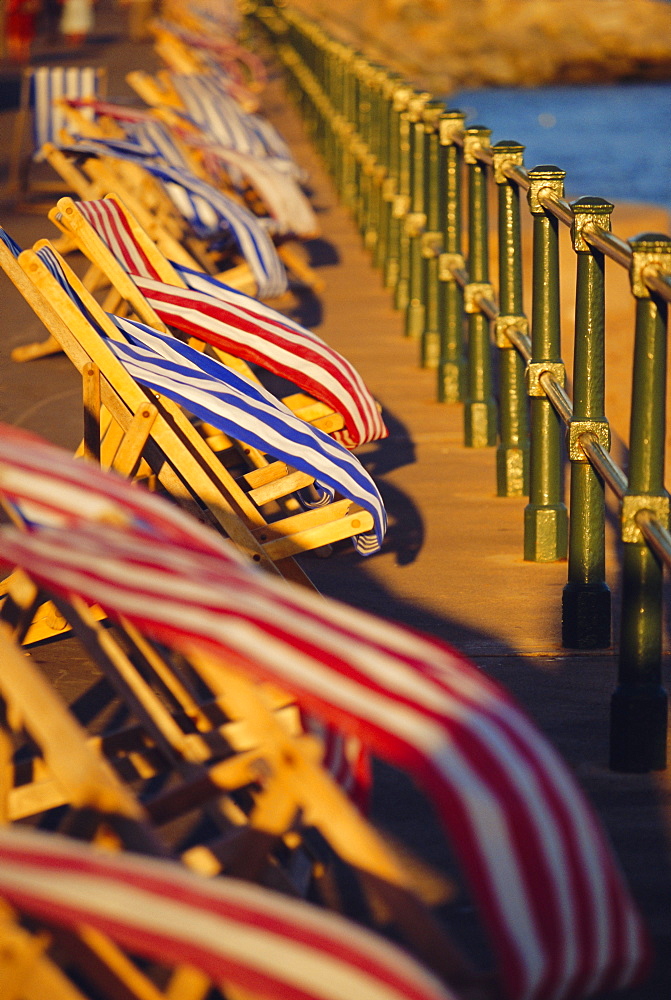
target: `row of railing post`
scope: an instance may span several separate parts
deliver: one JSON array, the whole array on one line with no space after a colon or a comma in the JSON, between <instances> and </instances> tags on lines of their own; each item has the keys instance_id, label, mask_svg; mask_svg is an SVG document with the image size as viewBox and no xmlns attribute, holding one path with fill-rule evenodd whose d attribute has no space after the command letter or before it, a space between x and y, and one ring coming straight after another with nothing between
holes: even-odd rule
<instances>
[{"instance_id":1,"label":"row of railing post","mask_svg":"<svg viewBox=\"0 0 671 1000\"><path fill-rule=\"evenodd\" d=\"M502 496L529 496L524 512L524 559L534 561L568 560L568 578L562 601L562 641L566 648L605 649L611 645L611 596L606 581L605 548L606 484L620 501L622 533L622 600L618 684L611 705L611 766L617 770L644 771L666 767L667 698L661 682L663 565L670 562L669 497L664 487L667 303L671 298L671 238L650 233L626 242L611 234L611 204L599 198L582 198L570 204L564 200L564 171L551 164L524 169L524 146L508 140L491 145L489 128L465 124L465 117L325 33L318 25L280 3L250 2L251 18L264 28L285 68L306 121L396 305L404 314L406 336L418 342L418 364L436 371L438 402L463 402L465 446L496 447L497 493ZM605 258L628 268L637 309L628 479L609 456L610 430L605 413ZM572 400L567 394L561 348L560 283L560 225L569 226L576 259L576 299ZM521 207L523 192L532 218L532 286L530 323L524 312ZM497 204L498 281L496 290L490 274L490 208ZM564 500L565 451L570 471L570 520Z\"/></svg>"}]
</instances>

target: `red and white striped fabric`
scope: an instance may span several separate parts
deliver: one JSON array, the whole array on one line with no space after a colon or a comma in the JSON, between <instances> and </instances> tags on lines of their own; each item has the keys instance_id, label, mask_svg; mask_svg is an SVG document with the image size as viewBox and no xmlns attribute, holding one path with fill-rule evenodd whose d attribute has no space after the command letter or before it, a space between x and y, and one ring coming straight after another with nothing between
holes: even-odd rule
<instances>
[{"instance_id":1,"label":"red and white striped fabric","mask_svg":"<svg viewBox=\"0 0 671 1000\"><path fill-rule=\"evenodd\" d=\"M222 562L248 566L246 558L219 535L203 526L175 505L159 501L152 494L100 469L97 465L73 460L67 453L24 431L0 423L0 498L13 505L28 530L41 526L53 526L68 531L90 523L106 523L132 528L136 536L159 544L174 543L194 552L201 551ZM358 808L365 813L369 803L371 778L368 754L359 740L343 733L335 726L310 717L309 713L302 713L304 728L320 736L324 750L323 766Z\"/></svg>"},{"instance_id":2,"label":"red and white striped fabric","mask_svg":"<svg viewBox=\"0 0 671 1000\"><path fill-rule=\"evenodd\" d=\"M352 996L375 1000L456 1000L455 995L404 952L378 936L334 914L237 879L202 879L171 862L129 855L112 855L57 835L16 827L0 829L0 896L11 903L20 913L77 931L83 925L105 934L130 954L170 966L187 964L203 971L215 984L232 984L268 1000L352 1000Z\"/></svg>"},{"instance_id":3,"label":"red and white striped fabric","mask_svg":"<svg viewBox=\"0 0 671 1000\"><path fill-rule=\"evenodd\" d=\"M39 530L27 535L8 528L0 532L0 560L22 566L47 589L65 595L75 593L100 604L112 615L124 615L153 637L187 653L198 648L237 664L251 676L276 683L294 694L302 708L360 740L376 755L410 771L433 801L466 875L496 953L507 996L513 1000L567 1000L633 984L647 968L648 946L645 931L595 816L562 760L510 697L461 655L437 640L404 629L198 549L190 551L180 542L151 546L132 532L101 525L82 526L79 531Z\"/></svg>"},{"instance_id":4,"label":"red and white striped fabric","mask_svg":"<svg viewBox=\"0 0 671 1000\"><path fill-rule=\"evenodd\" d=\"M376 403L355 368L343 357L315 334L255 299L228 287L208 276L180 270L186 282L198 286L185 289L163 283L136 241L124 213L112 199L77 203L78 208L121 264L133 277L134 281L166 324L260 366L292 382L342 415L346 427L332 436L349 448L386 437L388 433Z\"/></svg>"}]
</instances>

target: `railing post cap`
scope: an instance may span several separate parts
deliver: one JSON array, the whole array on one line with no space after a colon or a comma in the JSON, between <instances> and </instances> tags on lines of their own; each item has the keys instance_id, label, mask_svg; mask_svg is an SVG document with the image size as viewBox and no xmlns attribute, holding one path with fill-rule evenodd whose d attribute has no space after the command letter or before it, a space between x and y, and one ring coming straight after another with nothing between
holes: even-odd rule
<instances>
[{"instance_id":1,"label":"railing post cap","mask_svg":"<svg viewBox=\"0 0 671 1000\"><path fill-rule=\"evenodd\" d=\"M402 112L406 111L410 100L413 94L413 89L408 83L401 83L395 87L392 94L393 102L393 107L395 111Z\"/></svg>"},{"instance_id":2,"label":"railing post cap","mask_svg":"<svg viewBox=\"0 0 671 1000\"><path fill-rule=\"evenodd\" d=\"M584 196L570 203L574 212L606 215L611 213L614 209L614 204L600 197Z\"/></svg>"},{"instance_id":3,"label":"railing post cap","mask_svg":"<svg viewBox=\"0 0 671 1000\"><path fill-rule=\"evenodd\" d=\"M531 213L535 215L543 215L547 212L540 200L541 192L547 190L563 198L564 179L566 175L565 171L554 165L538 165L528 171L529 187L527 193L528 202Z\"/></svg>"},{"instance_id":4,"label":"railing post cap","mask_svg":"<svg viewBox=\"0 0 671 1000\"><path fill-rule=\"evenodd\" d=\"M465 133L469 135L474 135L488 137L492 135L492 129L480 124L475 124L466 126Z\"/></svg>"},{"instance_id":5,"label":"railing post cap","mask_svg":"<svg viewBox=\"0 0 671 1000\"><path fill-rule=\"evenodd\" d=\"M440 117L439 126L439 140L441 145L446 146L453 146L457 137L463 135L463 129L466 116L465 112L457 109L446 109Z\"/></svg>"},{"instance_id":6,"label":"railing post cap","mask_svg":"<svg viewBox=\"0 0 671 1000\"><path fill-rule=\"evenodd\" d=\"M566 171L554 165L538 165L529 169L528 173L530 178L549 179L561 178L563 180L566 176Z\"/></svg>"},{"instance_id":7,"label":"railing post cap","mask_svg":"<svg viewBox=\"0 0 671 1000\"><path fill-rule=\"evenodd\" d=\"M638 299L646 299L652 296L646 282L646 270L662 272L668 276L670 269L671 237L665 234L653 232L646 232L633 237L628 242L632 251L632 256L630 268L630 281L632 294Z\"/></svg>"},{"instance_id":8,"label":"railing post cap","mask_svg":"<svg viewBox=\"0 0 671 1000\"><path fill-rule=\"evenodd\" d=\"M517 153L524 153L526 146L514 140L500 140L492 146L492 152Z\"/></svg>"},{"instance_id":9,"label":"railing post cap","mask_svg":"<svg viewBox=\"0 0 671 1000\"><path fill-rule=\"evenodd\" d=\"M508 178L506 174L506 169L511 166L523 166L525 146L513 140L501 140L491 147L493 161L494 177L495 183L501 185L508 182Z\"/></svg>"},{"instance_id":10,"label":"railing post cap","mask_svg":"<svg viewBox=\"0 0 671 1000\"><path fill-rule=\"evenodd\" d=\"M666 234L651 232L647 232L632 237L628 241L633 251L654 252L668 253L671 252L671 236Z\"/></svg>"},{"instance_id":11,"label":"railing post cap","mask_svg":"<svg viewBox=\"0 0 671 1000\"><path fill-rule=\"evenodd\" d=\"M416 123L421 122L424 109L433 96L430 93L425 91L422 92L414 91L410 97L407 107L408 117L411 122Z\"/></svg>"},{"instance_id":12,"label":"railing post cap","mask_svg":"<svg viewBox=\"0 0 671 1000\"><path fill-rule=\"evenodd\" d=\"M487 150L491 147L489 141L492 131L491 129L479 124L473 124L464 129L464 159L467 164L473 165L479 163L476 153L481 150Z\"/></svg>"},{"instance_id":13,"label":"railing post cap","mask_svg":"<svg viewBox=\"0 0 671 1000\"><path fill-rule=\"evenodd\" d=\"M443 103L435 99L431 99L424 107L422 113L422 118L427 130L432 132L438 129L440 119L444 111L444 107Z\"/></svg>"},{"instance_id":14,"label":"railing post cap","mask_svg":"<svg viewBox=\"0 0 671 1000\"><path fill-rule=\"evenodd\" d=\"M571 229L573 248L577 253L591 252L592 249L584 234L588 226L596 226L603 230L610 232L611 228L611 216L614 206L610 201L597 197L587 196L576 200L571 203L574 219Z\"/></svg>"}]
</instances>

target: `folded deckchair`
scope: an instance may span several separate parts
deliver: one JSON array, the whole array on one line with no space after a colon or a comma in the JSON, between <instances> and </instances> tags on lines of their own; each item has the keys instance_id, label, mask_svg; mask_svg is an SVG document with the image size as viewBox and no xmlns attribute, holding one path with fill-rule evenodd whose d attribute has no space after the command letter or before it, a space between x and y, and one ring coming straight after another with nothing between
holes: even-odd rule
<instances>
[{"instance_id":1,"label":"folded deckchair","mask_svg":"<svg viewBox=\"0 0 671 1000\"><path fill-rule=\"evenodd\" d=\"M15 945L1 949L0 980L11 979L14 961L24 987L11 995L18 1000L36 1000L47 995L53 1000L83 1000L82 988L88 997L109 997L113 985L124 986L127 1000L199 1000L224 996L266 997L275 1000L350 1000L353 996L392 1000L456 1000L456 995L397 947L356 925L301 901L284 898L255 886L229 879L202 880L168 862L125 855L114 857L63 837L27 830L0 830L0 898L9 902L17 914L30 918L31 932L22 929L9 913L0 927L0 940ZM151 978L152 969L164 970L169 980L164 992ZM52 959L47 949L51 940L59 947ZM129 970L125 983L119 971L124 966ZM23 945L20 967L17 944Z\"/></svg>"},{"instance_id":2,"label":"folded deckchair","mask_svg":"<svg viewBox=\"0 0 671 1000\"><path fill-rule=\"evenodd\" d=\"M146 412L148 401L156 408L147 437L135 459L145 458L163 485L178 498L196 497L235 542L265 564L349 536L362 554L377 550L384 532L385 518L378 491L358 461L331 438L295 417L268 393L186 345L139 324L106 315L65 264L48 246L16 256L17 246L10 241L0 244L0 263L86 379L90 428L88 447L91 455L100 456L100 401L125 434L130 428L134 415ZM174 403L182 404L220 430L273 456L278 461L236 482ZM317 507L270 523L262 511L263 506L316 481L322 486ZM344 499L330 502L336 490ZM292 572L293 562L284 567Z\"/></svg>"},{"instance_id":3,"label":"folded deckchair","mask_svg":"<svg viewBox=\"0 0 671 1000\"><path fill-rule=\"evenodd\" d=\"M65 124L65 116L58 102L65 97L94 99L105 95L107 76L106 69L101 67L55 66L43 66L24 70L22 77L19 106L15 121L10 150L7 182L2 192L3 196L15 198L25 196L30 188L35 191L47 191L62 190L62 185L49 181L31 182L31 165L43 159L41 151L45 143L54 141Z\"/></svg>"},{"instance_id":4,"label":"folded deckchair","mask_svg":"<svg viewBox=\"0 0 671 1000\"><path fill-rule=\"evenodd\" d=\"M631 985L645 972L648 955L646 935L595 816L565 765L512 699L472 664L440 642L321 598L269 575L253 572L247 565L180 544L151 546L144 531L141 543L132 530L96 525L77 531L54 527L22 533L10 527L0 531L0 549L5 563L18 564L51 593L100 602L112 618L123 616L160 642L185 654L206 683L235 705L237 696L233 675L278 685L293 695L303 708L363 741L372 753L410 772L435 807L465 875L496 956L502 996L535 1000L567 1000ZM451 977L419 910L399 890L392 872L380 880L363 877L392 916L392 922L425 963ZM321 832L350 865L358 866L357 852L369 853L344 824L345 815L332 810ZM287 795L308 787L303 761L291 762L304 775Z\"/></svg>"},{"instance_id":5,"label":"folded deckchair","mask_svg":"<svg viewBox=\"0 0 671 1000\"><path fill-rule=\"evenodd\" d=\"M349 448L385 437L386 429L377 405L357 372L346 360L313 333L264 304L196 271L172 265L163 257L117 197L76 203L62 198L49 217L109 279L142 320L152 325L155 314L168 326L284 378L340 415L344 424L338 427L333 419L323 418L319 424ZM154 314L144 308L148 303ZM130 274L132 285L124 276Z\"/></svg>"}]
</instances>

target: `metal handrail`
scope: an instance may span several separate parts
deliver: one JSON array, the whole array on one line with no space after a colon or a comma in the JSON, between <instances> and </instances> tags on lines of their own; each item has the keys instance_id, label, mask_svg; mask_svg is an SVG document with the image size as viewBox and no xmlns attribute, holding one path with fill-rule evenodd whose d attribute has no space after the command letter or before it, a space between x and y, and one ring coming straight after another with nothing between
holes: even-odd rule
<instances>
[{"instance_id":1,"label":"metal handrail","mask_svg":"<svg viewBox=\"0 0 671 1000\"><path fill-rule=\"evenodd\" d=\"M568 557L568 583L564 590L562 636L566 647L605 648L610 645L610 593L605 583L605 486L621 504L624 592L633 597L623 606L619 660L619 686L612 699L611 764L618 769L647 770L665 765L666 726L660 669L662 620L659 612L662 564L671 565L668 494L663 486L663 417L667 303L671 301L671 238L649 233L627 242L610 231L611 204L596 198L568 203L563 194L564 172L556 166L524 168L524 147L512 142L490 143L490 129L466 125L464 113L446 107L345 44L335 42L303 15L270 0L258 0L259 9L274 15L259 18L276 36L277 46L317 144L332 171L343 202L350 208L398 309L404 310L406 335L418 339L420 365L436 367L438 401L464 403L464 441L470 447L497 445L497 488L500 496L529 495L524 521L524 559L543 561ZM636 355L628 477L609 454L610 430L603 410L604 307L603 262L606 258L627 270L636 304ZM560 354L558 239L556 221L569 229L576 256L577 296L573 401L564 389L565 373ZM533 220L533 306L530 324L523 313L519 195L525 194ZM499 291L489 280L488 183L492 177L498 189ZM571 469L571 518L564 505L561 478L564 430ZM499 368L499 400L493 397L492 339ZM653 670L649 651L660 646Z\"/></svg>"}]
</instances>

